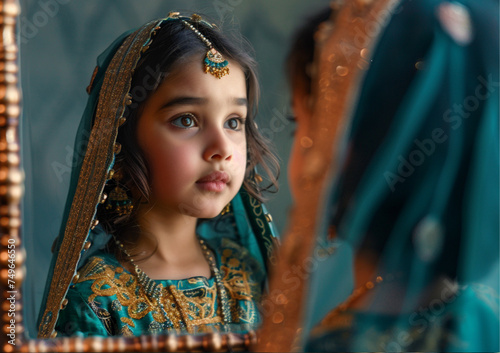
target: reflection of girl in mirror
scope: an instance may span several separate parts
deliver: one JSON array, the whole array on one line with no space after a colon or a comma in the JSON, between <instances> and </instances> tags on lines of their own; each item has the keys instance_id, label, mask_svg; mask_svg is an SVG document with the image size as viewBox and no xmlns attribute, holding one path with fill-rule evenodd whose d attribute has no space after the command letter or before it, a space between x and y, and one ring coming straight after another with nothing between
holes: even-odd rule
<instances>
[{"instance_id":1,"label":"reflection of girl in mirror","mask_svg":"<svg viewBox=\"0 0 500 353\"><path fill-rule=\"evenodd\" d=\"M495 351L499 350L499 140L498 1L399 0L358 1L332 2L332 9L317 16L300 31L289 59L297 126L289 173L297 213L305 214L300 206L305 204L316 213L317 225L309 255L318 262L299 290L310 294L300 311L305 313L299 322L303 339L300 343L261 336L260 341L266 351L289 351L291 346L302 344L305 351L324 352L350 351ZM287 255L289 243L306 248L306 236L298 232L287 234L282 253ZM293 261L282 260L287 266L305 263L295 252ZM322 165L329 165L324 184L318 181ZM271 281L270 293L282 293L285 286L277 287ZM317 190L326 200L309 202ZM263 332L274 332L270 320L264 324ZM282 316L280 329L295 318ZM317 256L320 250L332 248L331 254ZM291 221L290 229L300 229L300 223ZM348 293L341 294L349 284Z\"/></svg>"},{"instance_id":2,"label":"reflection of girl in mirror","mask_svg":"<svg viewBox=\"0 0 500 353\"><path fill-rule=\"evenodd\" d=\"M80 128L80 139L91 129L89 141L77 141L76 146L86 145L85 155L80 158L73 177L62 231L55 245L55 252L39 322L39 338L60 335L134 335L172 331L185 333L245 330L259 322L258 302L265 284L267 262L271 258L274 233L270 217L261 204L263 188L258 186L261 177L254 173L258 164L268 173L272 185L276 185L277 162L257 130L254 121L258 92L253 60L247 53L198 16L184 17L172 12L167 19L152 22L118 39L101 57L88 90L90 97Z\"/></svg>"}]
</instances>

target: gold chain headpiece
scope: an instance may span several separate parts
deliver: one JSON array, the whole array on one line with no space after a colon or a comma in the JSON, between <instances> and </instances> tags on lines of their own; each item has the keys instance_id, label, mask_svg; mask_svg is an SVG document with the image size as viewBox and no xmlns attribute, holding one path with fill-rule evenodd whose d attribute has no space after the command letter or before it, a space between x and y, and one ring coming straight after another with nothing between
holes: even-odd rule
<instances>
[{"instance_id":1,"label":"gold chain headpiece","mask_svg":"<svg viewBox=\"0 0 500 353\"><path fill-rule=\"evenodd\" d=\"M209 73L214 76L220 79L222 77L229 74L228 61L223 57L221 53L216 50L211 42L196 28L188 21L191 21L197 23L202 23L206 25L211 28L214 26L203 20L198 14L194 14L190 17L180 16L180 12L172 12L168 14L168 15L166 20L173 19L180 20L200 38L209 49L203 62L204 72Z\"/></svg>"}]
</instances>

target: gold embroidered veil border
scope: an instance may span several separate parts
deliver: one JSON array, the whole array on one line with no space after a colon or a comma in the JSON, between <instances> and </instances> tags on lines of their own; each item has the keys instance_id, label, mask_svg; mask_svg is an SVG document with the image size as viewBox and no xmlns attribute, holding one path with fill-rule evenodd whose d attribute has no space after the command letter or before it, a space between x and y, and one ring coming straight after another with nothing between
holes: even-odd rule
<instances>
[{"instance_id":1,"label":"gold embroidered veil border","mask_svg":"<svg viewBox=\"0 0 500 353\"><path fill-rule=\"evenodd\" d=\"M308 125L318 128L308 132L314 143L305 153L304 159L307 163L302 170L302 182L289 217L289 221L278 263L270 282L269 296L263 300L273 309L264 318L264 322L258 334L258 342L253 350L261 352L287 352L300 349L303 334L301 325L307 303L307 293L310 277L300 277L299 286L286 275L293 266L303 266L312 255L322 214L331 180L335 175L338 162L338 145L349 123L360 89L360 84L368 68L373 49L399 0L347 0L331 2L333 9L331 23L325 23L317 34L315 58L312 82L312 94L314 98L312 118L314 122ZM360 36L366 40L361 47L359 41Z\"/></svg>"},{"instance_id":2,"label":"gold embroidered veil border","mask_svg":"<svg viewBox=\"0 0 500 353\"><path fill-rule=\"evenodd\" d=\"M160 21L153 21L127 37L113 57L106 71L101 89L95 118L79 177L77 186L66 225L64 235L53 271L49 291L46 299L46 303L38 334L38 338L48 338L52 335L61 305L75 274L80 255L94 220L96 205L100 202L105 184L108 178L108 170L113 161L116 137L127 102L130 98L129 92L131 84L132 72L137 64L143 47L150 39L152 31L157 27Z\"/></svg>"}]
</instances>

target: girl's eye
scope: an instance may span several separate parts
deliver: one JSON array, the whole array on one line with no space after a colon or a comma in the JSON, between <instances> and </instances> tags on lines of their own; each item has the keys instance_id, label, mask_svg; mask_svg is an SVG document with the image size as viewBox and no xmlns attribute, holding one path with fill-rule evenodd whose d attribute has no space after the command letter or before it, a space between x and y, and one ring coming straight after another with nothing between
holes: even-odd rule
<instances>
[{"instance_id":1,"label":"girl's eye","mask_svg":"<svg viewBox=\"0 0 500 353\"><path fill-rule=\"evenodd\" d=\"M172 124L177 127L185 129L191 128L197 126L196 123L196 119L194 115L190 113L186 113L171 121L171 125Z\"/></svg>"},{"instance_id":2,"label":"girl's eye","mask_svg":"<svg viewBox=\"0 0 500 353\"><path fill-rule=\"evenodd\" d=\"M225 128L229 128L229 129L237 131L241 130L242 126L243 124L244 126L244 120L241 118L230 118L232 119L228 119L225 123Z\"/></svg>"}]
</instances>

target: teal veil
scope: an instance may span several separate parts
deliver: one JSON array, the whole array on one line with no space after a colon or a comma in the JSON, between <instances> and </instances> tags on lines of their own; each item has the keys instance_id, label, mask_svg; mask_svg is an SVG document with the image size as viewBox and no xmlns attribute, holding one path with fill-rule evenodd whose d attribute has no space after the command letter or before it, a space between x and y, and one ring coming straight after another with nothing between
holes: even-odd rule
<instances>
[{"instance_id":1,"label":"teal veil","mask_svg":"<svg viewBox=\"0 0 500 353\"><path fill-rule=\"evenodd\" d=\"M38 338L50 338L53 334L58 315L68 289L78 276L78 270L89 256L103 248L111 238L98 223L96 216L97 208L102 200L104 187L109 179L118 150L116 140L120 125L125 122L124 112L131 99L130 90L133 71L141 57L141 53L148 47L155 32L165 19L148 23L135 31L127 32L114 41L107 50L98 57L97 66L88 89L89 99L79 127L75 144L75 164L71 178L69 192L60 233L53 246L53 254L38 320ZM207 242L216 241L221 234L235 241L244 247L265 267L274 262L273 245L276 238L276 233L272 220L265 207L242 188L231 202L231 212L223 217L230 217L229 221L221 222L217 220L201 222L198 231Z\"/></svg>"}]
</instances>

